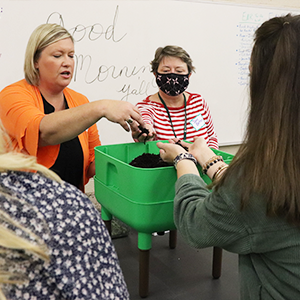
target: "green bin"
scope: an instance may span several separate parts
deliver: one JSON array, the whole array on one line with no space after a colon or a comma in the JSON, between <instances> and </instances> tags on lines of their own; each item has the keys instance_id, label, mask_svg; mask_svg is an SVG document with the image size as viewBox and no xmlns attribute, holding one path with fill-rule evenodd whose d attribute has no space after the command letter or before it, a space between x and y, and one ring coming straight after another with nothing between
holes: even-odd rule
<instances>
[{"instance_id":1,"label":"green bin","mask_svg":"<svg viewBox=\"0 0 300 300\"><path fill-rule=\"evenodd\" d=\"M156 145L157 141L144 143L131 143L97 146L95 150L96 174L94 178L95 190L95 196L97 200L101 205L102 216L103 220L110 220L112 215L139 232L138 242L138 247L142 250L147 250L151 248L151 233L156 232L175 229L173 218L173 201L175 194L175 183L177 179L176 171L173 166L157 168L140 168L129 165L132 160L143 153L148 153L159 154L159 149ZM217 150L212 150L218 155L222 155L225 162L228 163L232 160L233 155ZM210 183L208 176L204 175L200 172L201 176L206 183Z\"/></svg>"}]
</instances>

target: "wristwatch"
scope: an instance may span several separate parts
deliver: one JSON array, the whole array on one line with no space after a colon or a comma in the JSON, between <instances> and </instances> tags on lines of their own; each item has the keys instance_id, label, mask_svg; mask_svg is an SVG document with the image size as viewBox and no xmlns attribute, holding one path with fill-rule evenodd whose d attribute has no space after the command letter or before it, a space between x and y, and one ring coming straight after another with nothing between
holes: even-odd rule
<instances>
[{"instance_id":1,"label":"wristwatch","mask_svg":"<svg viewBox=\"0 0 300 300\"><path fill-rule=\"evenodd\" d=\"M174 164L174 166L177 170L177 166L178 162L184 159L192 160L197 166L197 161L195 157L191 154L186 152L185 153L181 153L175 157L175 158L173 162Z\"/></svg>"}]
</instances>

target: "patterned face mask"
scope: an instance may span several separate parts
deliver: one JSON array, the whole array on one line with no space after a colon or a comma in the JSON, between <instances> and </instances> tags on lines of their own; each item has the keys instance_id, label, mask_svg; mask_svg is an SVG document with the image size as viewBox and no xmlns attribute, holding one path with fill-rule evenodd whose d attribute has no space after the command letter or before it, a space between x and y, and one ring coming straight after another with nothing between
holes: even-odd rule
<instances>
[{"instance_id":1,"label":"patterned face mask","mask_svg":"<svg viewBox=\"0 0 300 300\"><path fill-rule=\"evenodd\" d=\"M187 88L189 84L189 74L184 74L186 75L172 73L164 74L157 73L156 80L156 82L160 90L164 92L166 94L172 96L176 96L184 92Z\"/></svg>"}]
</instances>

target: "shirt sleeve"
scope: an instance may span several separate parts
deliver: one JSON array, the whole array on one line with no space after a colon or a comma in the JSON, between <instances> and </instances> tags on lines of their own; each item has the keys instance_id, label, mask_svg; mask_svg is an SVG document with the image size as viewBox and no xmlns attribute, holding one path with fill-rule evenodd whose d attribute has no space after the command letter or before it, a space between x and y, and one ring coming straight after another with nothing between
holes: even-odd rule
<instances>
[{"instance_id":1,"label":"shirt sleeve","mask_svg":"<svg viewBox=\"0 0 300 300\"><path fill-rule=\"evenodd\" d=\"M26 151L29 155L37 156L39 135L39 126L42 119L45 115L41 109L43 105L39 103L38 96L34 94L34 90L27 90L20 85L16 84L7 87L0 93L0 115L3 125L10 136L12 137L13 145L21 151Z\"/></svg>"},{"instance_id":2,"label":"shirt sleeve","mask_svg":"<svg viewBox=\"0 0 300 300\"><path fill-rule=\"evenodd\" d=\"M89 153L90 151L89 159L89 163L93 162L95 159L95 153L94 148L101 145L101 143L99 137L97 126L96 124L95 124L91 126L88 131L89 135Z\"/></svg>"},{"instance_id":3,"label":"shirt sleeve","mask_svg":"<svg viewBox=\"0 0 300 300\"><path fill-rule=\"evenodd\" d=\"M199 248L203 248L213 246L217 246L236 253L248 253L250 249L250 237L242 221L242 217L238 207L237 207L229 200L224 197L222 197L220 193L215 191L211 192L207 189L205 183L199 176L191 174L187 174L180 177L176 183L176 193L174 203L174 221L176 226L187 242L194 247Z\"/></svg>"},{"instance_id":4,"label":"shirt sleeve","mask_svg":"<svg viewBox=\"0 0 300 300\"><path fill-rule=\"evenodd\" d=\"M140 112L145 123L149 124L153 126L154 112L154 108L149 104L148 104L144 101L140 102L139 101L136 105Z\"/></svg>"},{"instance_id":5,"label":"shirt sleeve","mask_svg":"<svg viewBox=\"0 0 300 300\"><path fill-rule=\"evenodd\" d=\"M219 150L217 134L214 127L213 120L211 114L210 109L205 99L202 99L203 103L203 108L207 117L206 123L207 125L207 133L209 138L208 142L208 146L217 150L218 148Z\"/></svg>"}]
</instances>

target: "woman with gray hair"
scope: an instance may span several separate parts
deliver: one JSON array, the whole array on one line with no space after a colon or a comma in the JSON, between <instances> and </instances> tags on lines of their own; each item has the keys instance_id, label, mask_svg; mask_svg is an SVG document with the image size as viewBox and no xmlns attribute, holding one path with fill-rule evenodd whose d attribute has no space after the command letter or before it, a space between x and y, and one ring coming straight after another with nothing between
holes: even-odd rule
<instances>
[{"instance_id":1,"label":"woman with gray hair","mask_svg":"<svg viewBox=\"0 0 300 300\"><path fill-rule=\"evenodd\" d=\"M126 131L130 131L129 122L132 126L139 125L143 127L144 123L137 108L128 102L112 100L101 100L89 102L87 98L81 94L67 87L71 81L74 69L74 41L69 32L61 26L56 24L43 24L36 28L29 39L26 51L24 68L25 78L3 89L0 94L0 117L5 128L11 137L14 147L18 150L37 157L37 161L55 172L64 180L83 190L84 186L95 173L95 164L94 147L100 145L99 135L95 123L104 117L110 121L119 123Z\"/></svg>"},{"instance_id":2,"label":"woman with gray hair","mask_svg":"<svg viewBox=\"0 0 300 300\"><path fill-rule=\"evenodd\" d=\"M192 63L192 60L187 52L182 48L178 46L169 45L164 47L159 47L156 51L155 56L151 63L153 73L155 77L159 90L156 94L151 95L137 104L144 120L149 133L142 133L137 130L132 129L132 136L135 141L156 140L167 140L173 138L177 138L181 140L193 141L195 137L204 137L210 147L218 150L218 139L214 127L209 107L204 98L199 94L187 92L186 90L189 84L189 80L192 73L195 69Z\"/></svg>"}]
</instances>

